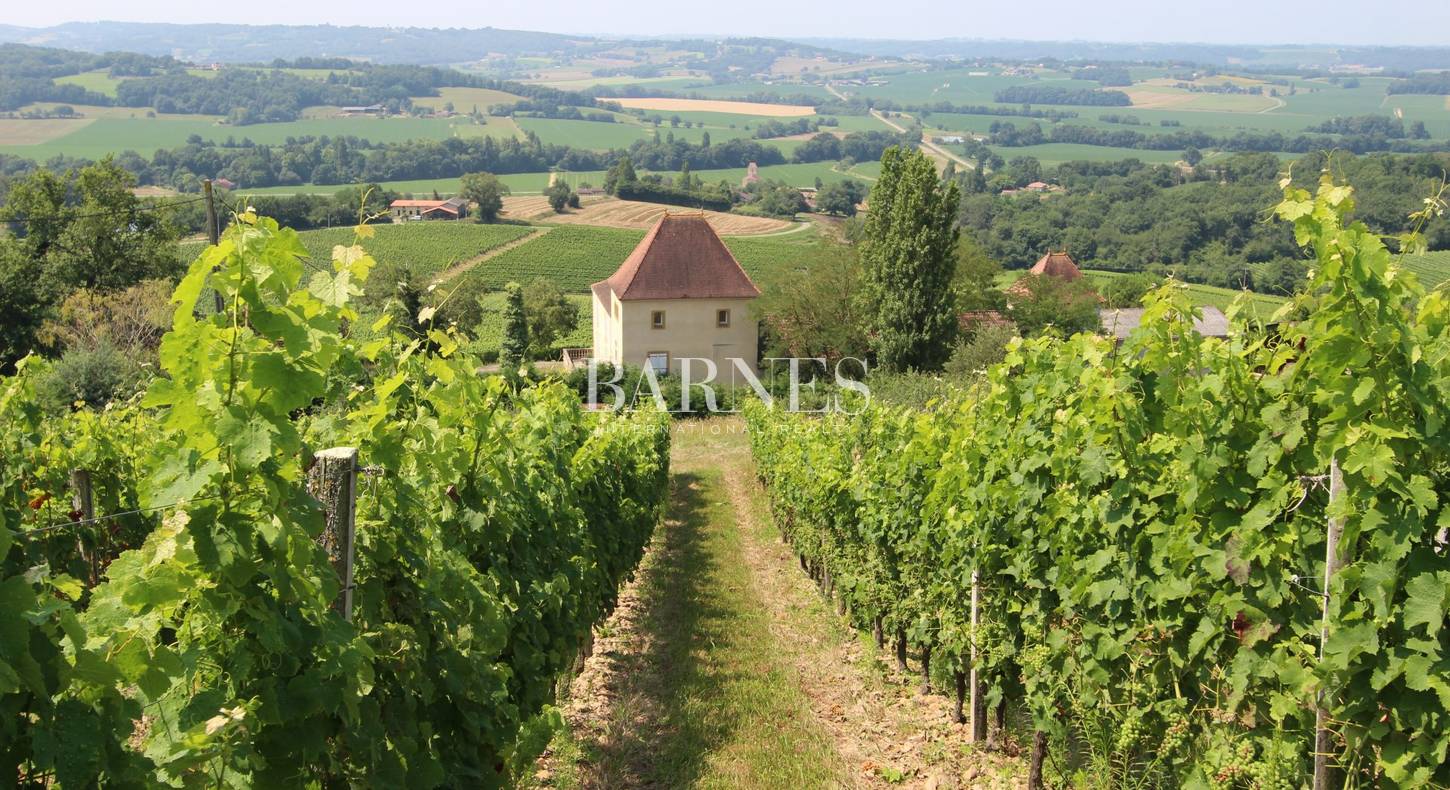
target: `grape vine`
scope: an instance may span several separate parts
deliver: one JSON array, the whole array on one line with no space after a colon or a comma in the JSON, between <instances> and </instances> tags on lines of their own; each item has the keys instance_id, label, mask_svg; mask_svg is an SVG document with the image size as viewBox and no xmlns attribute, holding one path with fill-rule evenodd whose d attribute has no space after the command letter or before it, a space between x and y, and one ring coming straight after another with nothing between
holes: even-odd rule
<instances>
[{"instance_id":1,"label":"grape vine","mask_svg":"<svg viewBox=\"0 0 1450 790\"><path fill-rule=\"evenodd\" d=\"M49 418L35 404L33 360L0 384L0 490L5 494L0 544L0 772L27 785L299 785L506 786L529 765L558 723L552 693L637 563L662 513L667 486L668 418L649 412L626 417L582 412L575 395L558 384L515 389L497 377L479 377L480 360L459 351L460 337L439 329L422 339L391 332L384 318L362 344L346 331L373 260L357 245L336 247L331 270L304 275L305 249L294 232L247 213L194 262L174 293L173 326L160 347L161 372L141 402L110 411ZM349 622L332 610L340 582L317 542L325 517L304 483L314 450L337 445L357 446L368 471L359 484L354 608ZM76 576L74 514L66 513L65 473L78 466L103 472L98 513L139 510L93 588ZM220 294L227 309L200 317L193 308L205 288ZM46 518L64 528L44 532Z\"/></svg>"},{"instance_id":2,"label":"grape vine","mask_svg":"<svg viewBox=\"0 0 1450 790\"><path fill-rule=\"evenodd\" d=\"M811 419L755 407L748 413L755 456L781 526L807 564L825 567L864 624L877 616L927 650L940 671L964 671L975 639L992 698L1019 704L1060 755L1069 781L1106 786L1292 787L1309 783L1318 706L1327 709L1333 763L1346 783L1406 787L1450 783L1450 688L1444 668L1450 649L1443 626L1450 596L1441 531L1449 524L1450 316L1443 291L1426 292L1376 235L1349 219L1353 190L1325 175L1315 194L1289 186L1276 210L1314 260L1309 288L1277 314L1270 333L1240 325L1229 339L1203 338L1192 330L1193 304L1172 285L1152 295L1141 328L1122 344L1090 335L1017 341L979 387L930 414L874 407L858 418ZM1327 618L1323 610L1327 520L1344 520ZM973 634L968 603L973 573L980 578L982 625ZM1333 461L1343 470L1344 492L1331 508L1326 484ZM1435 196L1420 218L1444 209Z\"/></svg>"}]
</instances>

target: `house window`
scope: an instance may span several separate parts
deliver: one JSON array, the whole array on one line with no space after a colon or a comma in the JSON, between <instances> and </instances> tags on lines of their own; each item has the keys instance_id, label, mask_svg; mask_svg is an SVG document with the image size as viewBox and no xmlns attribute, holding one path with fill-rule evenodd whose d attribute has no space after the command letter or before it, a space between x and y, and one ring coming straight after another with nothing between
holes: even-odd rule
<instances>
[{"instance_id":1,"label":"house window","mask_svg":"<svg viewBox=\"0 0 1450 790\"><path fill-rule=\"evenodd\" d=\"M730 309L719 309L717 312L717 327L730 327Z\"/></svg>"},{"instance_id":2,"label":"house window","mask_svg":"<svg viewBox=\"0 0 1450 790\"><path fill-rule=\"evenodd\" d=\"M651 316L651 324L654 329L661 329L665 328L665 311L652 311Z\"/></svg>"},{"instance_id":3,"label":"house window","mask_svg":"<svg viewBox=\"0 0 1450 790\"><path fill-rule=\"evenodd\" d=\"M647 354L647 363L654 371L658 375L668 375L669 371L669 356L668 352L651 352Z\"/></svg>"}]
</instances>

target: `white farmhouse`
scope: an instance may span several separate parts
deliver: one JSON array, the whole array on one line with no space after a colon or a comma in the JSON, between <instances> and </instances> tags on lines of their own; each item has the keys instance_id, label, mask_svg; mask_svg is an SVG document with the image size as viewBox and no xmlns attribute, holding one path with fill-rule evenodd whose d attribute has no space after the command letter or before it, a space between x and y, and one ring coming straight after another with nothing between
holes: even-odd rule
<instances>
[{"instance_id":1,"label":"white farmhouse","mask_svg":"<svg viewBox=\"0 0 1450 790\"><path fill-rule=\"evenodd\" d=\"M593 358L619 365L652 365L658 373L679 373L679 360L686 357L712 359L723 377L729 378L734 358L741 359L753 372L758 364L758 328L748 308L761 293L714 231L702 213L665 214L611 277L592 286Z\"/></svg>"}]
</instances>

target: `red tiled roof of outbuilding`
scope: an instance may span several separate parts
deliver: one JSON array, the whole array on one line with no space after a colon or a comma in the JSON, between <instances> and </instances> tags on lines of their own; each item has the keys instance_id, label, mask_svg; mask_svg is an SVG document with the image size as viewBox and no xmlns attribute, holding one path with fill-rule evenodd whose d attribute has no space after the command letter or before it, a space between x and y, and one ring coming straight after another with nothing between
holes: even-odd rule
<instances>
[{"instance_id":1,"label":"red tiled roof of outbuilding","mask_svg":"<svg viewBox=\"0 0 1450 790\"><path fill-rule=\"evenodd\" d=\"M1031 268L1030 272L1035 274L1052 276L1068 280L1077 280L1083 276L1072 257L1065 250L1056 252L1049 252L1045 255Z\"/></svg>"},{"instance_id":2,"label":"red tiled roof of outbuilding","mask_svg":"<svg viewBox=\"0 0 1450 790\"><path fill-rule=\"evenodd\" d=\"M607 286L621 301L690 298L751 298L761 295L758 289L711 227L703 214L673 214L665 213L613 275L595 286Z\"/></svg>"}]
</instances>

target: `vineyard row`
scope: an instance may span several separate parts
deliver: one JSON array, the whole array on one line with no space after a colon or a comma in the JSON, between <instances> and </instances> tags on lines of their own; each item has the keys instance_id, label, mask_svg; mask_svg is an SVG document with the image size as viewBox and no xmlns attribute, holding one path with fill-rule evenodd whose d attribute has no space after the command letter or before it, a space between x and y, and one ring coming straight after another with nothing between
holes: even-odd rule
<instances>
[{"instance_id":1,"label":"vineyard row","mask_svg":"<svg viewBox=\"0 0 1450 790\"><path fill-rule=\"evenodd\" d=\"M1152 296L1141 328L1122 344L1090 335L1017 341L981 384L928 414L875 406L862 415L817 418L754 407L748 414L753 451L778 523L806 567L861 625L893 636L901 665L914 645L929 678L951 678L961 700L972 672L984 683L983 705L995 712L990 742L1002 743L1014 713L1029 722L1034 786L1056 771L1056 785L1245 788L1349 786L1410 787L1450 785L1450 638L1443 626L1450 594L1443 530L1450 522L1450 305L1442 291L1424 291L1378 237L1348 220L1353 192L1326 179L1315 194L1289 188L1277 210L1313 259L1306 293L1281 309L1269 331L1241 325L1227 341L1195 334L1191 301L1172 285Z\"/></svg>"}]
</instances>

